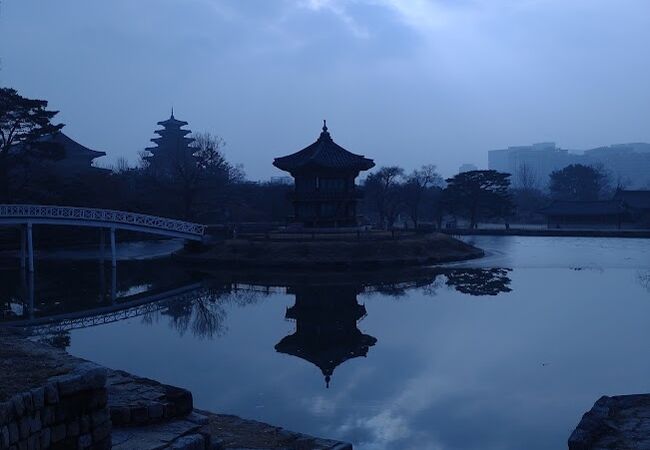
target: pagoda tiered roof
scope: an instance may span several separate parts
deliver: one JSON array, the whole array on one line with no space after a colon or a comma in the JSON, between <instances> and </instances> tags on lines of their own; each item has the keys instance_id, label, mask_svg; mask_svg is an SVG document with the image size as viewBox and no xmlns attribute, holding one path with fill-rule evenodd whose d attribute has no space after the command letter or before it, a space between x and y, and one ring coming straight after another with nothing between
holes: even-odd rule
<instances>
[{"instance_id":1,"label":"pagoda tiered roof","mask_svg":"<svg viewBox=\"0 0 650 450\"><path fill-rule=\"evenodd\" d=\"M375 166L374 161L362 155L355 154L336 144L331 137L325 121L321 134L316 142L295 153L283 157L275 158L273 164L280 169L289 172L311 167L318 168L361 171L370 169Z\"/></svg>"}]
</instances>

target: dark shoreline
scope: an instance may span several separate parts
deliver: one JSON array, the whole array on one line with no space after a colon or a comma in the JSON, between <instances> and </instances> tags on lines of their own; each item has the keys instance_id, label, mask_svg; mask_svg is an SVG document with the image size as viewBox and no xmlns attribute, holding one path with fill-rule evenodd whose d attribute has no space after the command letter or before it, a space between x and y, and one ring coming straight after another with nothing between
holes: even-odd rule
<instances>
[{"instance_id":1,"label":"dark shoreline","mask_svg":"<svg viewBox=\"0 0 650 450\"><path fill-rule=\"evenodd\" d=\"M650 238L650 230L581 230L559 229L520 229L512 228L508 230L504 229L446 229L441 231L442 233L453 236L520 236L543 237L580 237L603 238Z\"/></svg>"},{"instance_id":2,"label":"dark shoreline","mask_svg":"<svg viewBox=\"0 0 650 450\"><path fill-rule=\"evenodd\" d=\"M184 249L173 254L174 259L185 263L207 265L213 267L283 269L288 270L321 270L344 271L356 269L371 270L382 268L414 267L475 259L485 256L484 251L467 243L444 234L436 234L370 241L345 239L337 240L292 241L239 239L221 241L201 250Z\"/></svg>"}]
</instances>

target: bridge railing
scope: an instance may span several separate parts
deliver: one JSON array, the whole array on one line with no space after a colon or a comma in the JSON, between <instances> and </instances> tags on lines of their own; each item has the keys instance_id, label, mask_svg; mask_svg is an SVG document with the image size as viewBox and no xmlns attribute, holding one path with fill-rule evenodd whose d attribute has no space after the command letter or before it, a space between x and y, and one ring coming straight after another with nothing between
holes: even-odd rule
<instances>
[{"instance_id":1,"label":"bridge railing","mask_svg":"<svg viewBox=\"0 0 650 450\"><path fill-rule=\"evenodd\" d=\"M0 218L19 219L45 219L87 222L97 222L106 223L108 227L112 224L119 225L128 225L156 229L201 236L205 233L205 226L201 224L137 213L114 210L78 207L43 205L2 204L0 208Z\"/></svg>"}]
</instances>

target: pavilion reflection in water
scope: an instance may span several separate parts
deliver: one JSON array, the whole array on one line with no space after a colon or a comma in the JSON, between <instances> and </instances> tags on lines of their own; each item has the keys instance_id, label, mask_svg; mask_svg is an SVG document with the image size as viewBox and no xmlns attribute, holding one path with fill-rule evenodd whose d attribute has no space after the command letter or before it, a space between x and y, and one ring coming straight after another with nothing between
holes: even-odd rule
<instances>
[{"instance_id":1,"label":"pavilion reflection in water","mask_svg":"<svg viewBox=\"0 0 650 450\"><path fill-rule=\"evenodd\" d=\"M289 288L288 292L295 295L295 304L287 309L285 317L296 321L296 332L282 339L275 347L278 352L299 357L317 366L325 378L326 387L328 387L335 368L351 358L366 357L371 346L375 345L377 338L361 333L356 323L366 315L366 307L357 302L357 295L364 289L360 286L352 285L321 286L312 285Z\"/></svg>"}]
</instances>

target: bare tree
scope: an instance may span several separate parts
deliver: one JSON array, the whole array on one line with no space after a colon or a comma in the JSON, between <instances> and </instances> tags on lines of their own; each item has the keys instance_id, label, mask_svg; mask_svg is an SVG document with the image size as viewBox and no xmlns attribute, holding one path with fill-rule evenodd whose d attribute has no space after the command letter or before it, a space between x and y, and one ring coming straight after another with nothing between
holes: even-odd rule
<instances>
[{"instance_id":1,"label":"bare tree","mask_svg":"<svg viewBox=\"0 0 650 450\"><path fill-rule=\"evenodd\" d=\"M527 192L539 189L539 178L537 172L531 167L526 163L518 165L517 170L516 178L517 182L517 188Z\"/></svg>"},{"instance_id":2,"label":"bare tree","mask_svg":"<svg viewBox=\"0 0 650 450\"><path fill-rule=\"evenodd\" d=\"M405 189L405 196L404 200L410 217L416 229L420 218L421 208L426 196L426 192L432 187L441 187L444 183L442 177L437 173L435 165L424 165L419 169L414 170L407 178Z\"/></svg>"},{"instance_id":3,"label":"bare tree","mask_svg":"<svg viewBox=\"0 0 650 450\"><path fill-rule=\"evenodd\" d=\"M381 167L377 172L369 174L366 180L364 186L368 199L373 205L378 213L380 226L384 227L393 225L398 213L400 201L400 183L404 176L404 170L398 166Z\"/></svg>"}]
</instances>

